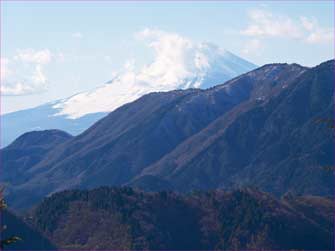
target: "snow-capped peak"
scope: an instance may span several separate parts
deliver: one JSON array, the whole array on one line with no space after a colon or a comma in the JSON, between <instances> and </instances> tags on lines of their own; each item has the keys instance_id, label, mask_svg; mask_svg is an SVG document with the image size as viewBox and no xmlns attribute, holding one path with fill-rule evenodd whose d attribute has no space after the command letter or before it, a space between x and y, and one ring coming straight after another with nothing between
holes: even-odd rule
<instances>
[{"instance_id":1,"label":"snow-capped peak","mask_svg":"<svg viewBox=\"0 0 335 251\"><path fill-rule=\"evenodd\" d=\"M59 102L52 107L58 110L57 115L65 115L69 118L75 119L91 113L104 112L110 112L126 103L133 101L145 94L156 91L167 91L176 89L199 88L207 88L214 85L222 83L238 75L256 68L256 66L211 43L195 43L186 38L174 33L170 33L158 30L146 29L137 34L137 38L143 39L154 52L154 59L152 63L144 66L139 70L135 71L133 61L126 63L123 69L110 81L95 90L78 94Z\"/></svg>"}]
</instances>

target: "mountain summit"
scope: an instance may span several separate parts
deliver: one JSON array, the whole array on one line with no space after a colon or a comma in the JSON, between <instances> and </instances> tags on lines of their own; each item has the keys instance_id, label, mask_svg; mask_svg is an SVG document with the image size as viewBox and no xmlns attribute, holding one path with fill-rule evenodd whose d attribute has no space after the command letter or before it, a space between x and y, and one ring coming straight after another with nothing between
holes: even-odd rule
<instances>
[{"instance_id":1,"label":"mountain summit","mask_svg":"<svg viewBox=\"0 0 335 251\"><path fill-rule=\"evenodd\" d=\"M133 68L131 62L124 71L119 74L112 80L100 87L92 91L81 93L60 101L53 105L53 108L60 109L56 115L64 115L72 119L76 119L89 114L101 112L110 112L124 104L131 102L148 93L153 92L158 92L192 88L198 88L205 89L224 82L244 73L256 68L257 66L235 55L212 44L205 43L193 47L180 60L179 55L172 57L170 55L163 59L157 59L151 64L142 68L138 73Z\"/></svg>"},{"instance_id":2,"label":"mountain summit","mask_svg":"<svg viewBox=\"0 0 335 251\"><path fill-rule=\"evenodd\" d=\"M66 131L74 135L81 133L99 119L123 105L133 101L148 93L153 92L169 91L178 89L199 88L204 89L222 83L248 71L254 70L257 66L237 56L210 43L190 44L186 41L182 41L183 50L177 48L173 54L171 48L166 52L163 52L168 49L159 47L153 49L156 51L153 63L146 65L136 72L132 62L126 64L125 68L117 74L114 78L103 85L93 90L80 93L64 99L48 103L34 108L11 113L1 116L2 124L2 128L1 147L6 146L23 133L34 130L38 130L57 129Z\"/></svg>"}]
</instances>

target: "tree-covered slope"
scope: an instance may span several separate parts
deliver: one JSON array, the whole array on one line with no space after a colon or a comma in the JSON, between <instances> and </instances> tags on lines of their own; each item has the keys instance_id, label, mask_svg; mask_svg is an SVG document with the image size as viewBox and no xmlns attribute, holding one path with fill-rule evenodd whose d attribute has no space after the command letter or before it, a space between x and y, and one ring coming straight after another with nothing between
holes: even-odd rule
<instances>
[{"instance_id":1,"label":"tree-covered slope","mask_svg":"<svg viewBox=\"0 0 335 251\"><path fill-rule=\"evenodd\" d=\"M300 194L328 195L333 194L333 173L330 167L334 166L334 156L333 131L329 126L332 120L334 112L334 61L332 60L306 71L290 84L274 91L262 100L249 100L235 107L211 123L205 128L180 144L172 151L158 161L144 170L136 179L137 183L148 175L153 176L173 186L175 190L184 191L195 189L208 189L220 187L228 188L252 185L266 191L280 195L288 191Z\"/></svg>"},{"instance_id":2,"label":"tree-covered slope","mask_svg":"<svg viewBox=\"0 0 335 251\"><path fill-rule=\"evenodd\" d=\"M215 249L228 250L255 249L278 250L300 249L309 250L330 250L332 246L333 232L332 219L333 204L330 199L315 197L301 197L287 196L279 200L268 194L252 189L245 189L228 192L221 191L197 192L186 195L180 195L170 192L147 193L129 188L111 188L103 187L89 191L81 191L77 190L58 193L44 200L35 210L32 215L33 224L53 240L61 249L83 249L118 250L122 249L133 250L211 250Z\"/></svg>"}]
</instances>

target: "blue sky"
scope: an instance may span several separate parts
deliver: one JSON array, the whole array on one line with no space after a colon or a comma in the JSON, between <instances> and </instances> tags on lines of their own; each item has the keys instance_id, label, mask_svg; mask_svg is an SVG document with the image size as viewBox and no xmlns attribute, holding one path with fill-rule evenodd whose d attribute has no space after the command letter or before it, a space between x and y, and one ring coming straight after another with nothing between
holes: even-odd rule
<instances>
[{"instance_id":1,"label":"blue sky","mask_svg":"<svg viewBox=\"0 0 335 251\"><path fill-rule=\"evenodd\" d=\"M2 113L23 109L54 100L68 97L76 93L92 89L113 78L118 71L131 63L136 69L154 60L154 53L146 41L137 35L146 30L177 34L196 43L210 42L258 65L276 62L293 62L308 66L313 66L334 57L333 41L334 27L333 1L287 1L277 2L245 1L231 2L227 1L215 2L103 2L56 2L34 2L30 1L14 2L1 2L1 57Z\"/></svg>"}]
</instances>

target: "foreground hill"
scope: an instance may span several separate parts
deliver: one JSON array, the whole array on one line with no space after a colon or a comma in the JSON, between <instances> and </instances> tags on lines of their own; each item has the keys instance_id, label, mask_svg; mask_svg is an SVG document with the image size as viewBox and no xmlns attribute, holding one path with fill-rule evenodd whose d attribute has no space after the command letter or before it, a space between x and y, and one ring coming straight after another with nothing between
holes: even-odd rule
<instances>
[{"instance_id":1,"label":"foreground hill","mask_svg":"<svg viewBox=\"0 0 335 251\"><path fill-rule=\"evenodd\" d=\"M333 156L332 131L323 123L315 123L316 119L333 117L333 83L334 61L332 60L313 68L307 68L294 64L274 64L266 65L218 86L205 90L193 89L149 94L114 111L81 134L55 146L40 159L20 172L20 179L13 181L5 178L1 180L10 187L8 196L9 204L16 208L28 207L50 194L62 190L74 188L92 188L104 185L126 185L137 186L147 190L166 190L189 191L194 189L231 188L252 185L280 196L288 191L301 194L328 195L332 194L333 181L331 173L326 171L326 166L333 166ZM10 162L3 161L4 168L9 168ZM7 147L2 154L6 155Z\"/></svg>"},{"instance_id":2,"label":"foreground hill","mask_svg":"<svg viewBox=\"0 0 335 251\"><path fill-rule=\"evenodd\" d=\"M212 250L217 249L234 250L249 249L284 250L294 249L315 250L332 250L333 229L332 221L334 207L331 200L318 197L299 197L287 196L279 200L267 194L250 189L245 189L229 192L217 191L194 193L187 195L178 195L174 193L163 192L155 193L145 193L128 188L110 188L104 187L89 191L81 191L77 190L58 193L44 200L35 210L32 215L32 224L55 242L60 249L130 250Z\"/></svg>"},{"instance_id":3,"label":"foreground hill","mask_svg":"<svg viewBox=\"0 0 335 251\"><path fill-rule=\"evenodd\" d=\"M48 130L44 131L35 131L23 134L18 138L9 146L1 150L1 172L0 181L7 187L5 192L10 194L12 189L15 189L16 185L26 181L27 177L29 174L29 168L40 162L45 157L49 151L71 139L73 137L65 132L57 130ZM23 193L32 197L35 196L28 191L24 191Z\"/></svg>"},{"instance_id":4,"label":"foreground hill","mask_svg":"<svg viewBox=\"0 0 335 251\"><path fill-rule=\"evenodd\" d=\"M21 135L28 132L32 131L41 130L51 130L56 129L60 130L65 131L73 135L78 135L89 127L93 125L94 123L108 114L103 112L85 115L77 119L70 119L65 115L54 116L59 110L52 107L59 102L58 101L49 103L36 107L28 109L18 111L6 114L0 116L1 122L1 135L0 144L2 149L12 143L17 138Z\"/></svg>"},{"instance_id":5,"label":"foreground hill","mask_svg":"<svg viewBox=\"0 0 335 251\"><path fill-rule=\"evenodd\" d=\"M262 100L249 100L227 112L211 123L207 127L183 142L157 162L144 170L141 175L131 184L136 185L148 175L158 177L173 186L175 190L186 191L194 189L208 189L220 187L236 187L248 185L256 186L263 190L280 195L288 191L300 194L311 194L328 195L333 193L334 178L332 168L326 168L334 166L334 152L333 131L328 127L334 114L334 61L329 61L303 73L290 84L283 85L280 90L274 88L270 95L264 96ZM145 183L138 185L145 188ZM320 123L321 120L328 123Z\"/></svg>"}]
</instances>

